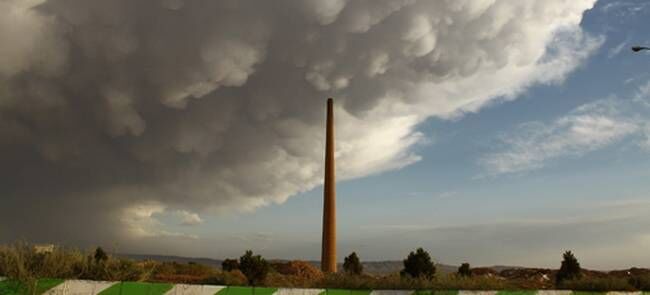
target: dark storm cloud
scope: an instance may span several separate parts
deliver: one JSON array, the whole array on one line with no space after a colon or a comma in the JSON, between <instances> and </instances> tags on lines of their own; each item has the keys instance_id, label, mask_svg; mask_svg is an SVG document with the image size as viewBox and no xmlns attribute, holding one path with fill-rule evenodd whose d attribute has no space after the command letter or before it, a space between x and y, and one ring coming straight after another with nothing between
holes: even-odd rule
<instances>
[{"instance_id":1,"label":"dark storm cloud","mask_svg":"<svg viewBox=\"0 0 650 295\"><path fill-rule=\"evenodd\" d=\"M291 195L317 186L321 179L323 103L328 96L337 97L338 152L340 176L350 178L402 167L420 159L408 150L423 138L413 127L431 115L446 118L473 111L497 97L512 97L531 84L560 81L599 45L600 40L584 35L578 26L583 12L595 1L342 1L62 0L0 0L0 180L2 239L25 238L73 242L79 244L157 236L168 238L181 235L156 228L153 215L162 212L204 213L230 209L249 210L274 202L283 202Z\"/></svg>"}]
</instances>

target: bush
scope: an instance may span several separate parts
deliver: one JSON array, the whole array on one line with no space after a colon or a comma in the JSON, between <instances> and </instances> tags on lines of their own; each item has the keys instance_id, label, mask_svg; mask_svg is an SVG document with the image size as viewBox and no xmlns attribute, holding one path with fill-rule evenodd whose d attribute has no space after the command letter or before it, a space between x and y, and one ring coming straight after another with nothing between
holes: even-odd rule
<instances>
[{"instance_id":1,"label":"bush","mask_svg":"<svg viewBox=\"0 0 650 295\"><path fill-rule=\"evenodd\" d=\"M457 274L462 277L470 277L471 275L471 269L469 263L462 263L458 270Z\"/></svg>"},{"instance_id":2,"label":"bush","mask_svg":"<svg viewBox=\"0 0 650 295\"><path fill-rule=\"evenodd\" d=\"M363 266L360 261L356 253L357 252L353 252L348 256L344 259L344 261L343 268L345 272L349 274L358 275L362 274L363 270Z\"/></svg>"},{"instance_id":3,"label":"bush","mask_svg":"<svg viewBox=\"0 0 650 295\"><path fill-rule=\"evenodd\" d=\"M451 274L438 277L434 279L430 288L436 290L516 290L521 288L512 282L501 279L497 277L481 276L468 277Z\"/></svg>"},{"instance_id":4,"label":"bush","mask_svg":"<svg viewBox=\"0 0 650 295\"><path fill-rule=\"evenodd\" d=\"M425 251L421 248L418 248L415 252L411 252L408 256L403 262L404 268L401 272L402 275L408 275L414 278L422 278L431 279L435 274L436 270L435 266L430 257L429 253Z\"/></svg>"},{"instance_id":5,"label":"bush","mask_svg":"<svg viewBox=\"0 0 650 295\"><path fill-rule=\"evenodd\" d=\"M269 263L263 258L259 255L253 255L253 251L247 250L244 255L240 257L239 265L241 272L245 275L248 280L249 284L254 286L263 283L270 269Z\"/></svg>"},{"instance_id":6,"label":"bush","mask_svg":"<svg viewBox=\"0 0 650 295\"><path fill-rule=\"evenodd\" d=\"M566 251L563 255L563 260L561 264L561 267L556 275L556 285L559 286L563 284L565 280L570 280L579 279L581 276L581 268L579 263L577 259L571 251Z\"/></svg>"},{"instance_id":7,"label":"bush","mask_svg":"<svg viewBox=\"0 0 650 295\"><path fill-rule=\"evenodd\" d=\"M230 271L239 269L239 262L235 259L225 259L222 263L222 270L225 271Z\"/></svg>"},{"instance_id":8,"label":"bush","mask_svg":"<svg viewBox=\"0 0 650 295\"><path fill-rule=\"evenodd\" d=\"M618 277L605 277L601 278L579 278L570 280L566 280L561 283L560 286L563 289L578 291L600 292L615 291L631 291L635 290L634 286L629 283L628 279Z\"/></svg>"},{"instance_id":9,"label":"bush","mask_svg":"<svg viewBox=\"0 0 650 295\"><path fill-rule=\"evenodd\" d=\"M294 276L299 279L308 280L321 280L324 276L322 271L310 263L304 261L297 260L284 263L274 263L273 268L280 274L288 276Z\"/></svg>"},{"instance_id":10,"label":"bush","mask_svg":"<svg viewBox=\"0 0 650 295\"><path fill-rule=\"evenodd\" d=\"M108 260L108 256L104 250L100 247L99 247L97 248L96 248L94 256L95 263L102 263Z\"/></svg>"},{"instance_id":11,"label":"bush","mask_svg":"<svg viewBox=\"0 0 650 295\"><path fill-rule=\"evenodd\" d=\"M645 291L650 291L650 275L637 275L628 279L628 283L633 286L634 286L635 289Z\"/></svg>"},{"instance_id":12,"label":"bush","mask_svg":"<svg viewBox=\"0 0 650 295\"><path fill-rule=\"evenodd\" d=\"M349 289L371 289L376 288L377 284L377 279L373 277L361 275L362 276L351 276L344 273L326 273L323 280L318 283L315 287L322 288Z\"/></svg>"},{"instance_id":13,"label":"bush","mask_svg":"<svg viewBox=\"0 0 650 295\"><path fill-rule=\"evenodd\" d=\"M185 264L174 262L162 262L155 268L153 277L155 281L160 282L193 284L200 283L209 278L217 275L218 271L213 267L201 264L190 262Z\"/></svg>"}]
</instances>

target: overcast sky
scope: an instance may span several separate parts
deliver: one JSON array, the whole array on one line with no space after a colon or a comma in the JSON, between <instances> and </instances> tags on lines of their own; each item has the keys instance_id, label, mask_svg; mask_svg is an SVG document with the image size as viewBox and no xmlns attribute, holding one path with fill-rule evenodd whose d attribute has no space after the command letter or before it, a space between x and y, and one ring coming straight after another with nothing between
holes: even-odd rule
<instances>
[{"instance_id":1,"label":"overcast sky","mask_svg":"<svg viewBox=\"0 0 650 295\"><path fill-rule=\"evenodd\" d=\"M646 1L544 0L427 1L421 0L294 0L262 1L223 0L0 0L0 243L18 240L83 247L100 245L117 252L220 258L238 256L248 248L272 258L318 259L320 255L325 98L336 98L339 257L356 250L363 260L396 260L423 246L441 263L483 265L501 264L558 267L563 250L574 250L584 267L602 269L650 265L650 54L630 52L632 44L650 45L650 5Z\"/></svg>"}]
</instances>

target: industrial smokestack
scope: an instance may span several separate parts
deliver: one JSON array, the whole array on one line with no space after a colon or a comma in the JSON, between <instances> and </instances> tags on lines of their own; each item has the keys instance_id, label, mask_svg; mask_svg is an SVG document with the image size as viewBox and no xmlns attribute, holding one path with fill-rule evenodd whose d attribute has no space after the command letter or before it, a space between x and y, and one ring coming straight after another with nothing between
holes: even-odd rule
<instances>
[{"instance_id":1,"label":"industrial smokestack","mask_svg":"<svg viewBox=\"0 0 650 295\"><path fill-rule=\"evenodd\" d=\"M335 173L334 144L334 128L333 105L333 99L330 97L327 101L326 139L325 165L324 186L323 228L321 266L323 272L336 272L337 263L336 258L336 212Z\"/></svg>"}]
</instances>

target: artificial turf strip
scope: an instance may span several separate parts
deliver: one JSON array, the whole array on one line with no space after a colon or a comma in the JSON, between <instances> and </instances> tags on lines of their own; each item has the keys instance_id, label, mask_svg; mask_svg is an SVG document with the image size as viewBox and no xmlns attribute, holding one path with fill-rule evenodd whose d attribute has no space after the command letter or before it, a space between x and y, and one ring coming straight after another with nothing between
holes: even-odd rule
<instances>
[{"instance_id":1,"label":"artificial turf strip","mask_svg":"<svg viewBox=\"0 0 650 295\"><path fill-rule=\"evenodd\" d=\"M497 292L497 295L536 295L538 291L534 290L503 290Z\"/></svg>"},{"instance_id":2,"label":"artificial turf strip","mask_svg":"<svg viewBox=\"0 0 650 295\"><path fill-rule=\"evenodd\" d=\"M361 290L341 289L326 289L326 290L320 293L319 295L368 295L373 291L371 290Z\"/></svg>"},{"instance_id":3,"label":"artificial turf strip","mask_svg":"<svg viewBox=\"0 0 650 295\"><path fill-rule=\"evenodd\" d=\"M0 295L22 295L28 293L27 287L19 282L9 280L0 281ZM60 279L38 279L36 286L35 294L42 294L51 289L64 282L64 280Z\"/></svg>"},{"instance_id":4,"label":"artificial turf strip","mask_svg":"<svg viewBox=\"0 0 650 295\"><path fill-rule=\"evenodd\" d=\"M118 283L99 293L99 295L162 295L173 288L173 284L157 283L150 283L128 282L121 282L123 283Z\"/></svg>"},{"instance_id":5,"label":"artificial turf strip","mask_svg":"<svg viewBox=\"0 0 650 295\"><path fill-rule=\"evenodd\" d=\"M350 290L350 295L371 295L369 294L373 291L371 290Z\"/></svg>"},{"instance_id":6,"label":"artificial turf strip","mask_svg":"<svg viewBox=\"0 0 650 295\"><path fill-rule=\"evenodd\" d=\"M268 288L257 287L253 288L253 295L271 295L275 293L279 289L275 288Z\"/></svg>"},{"instance_id":7,"label":"artificial turf strip","mask_svg":"<svg viewBox=\"0 0 650 295\"><path fill-rule=\"evenodd\" d=\"M2 280L4 281L0 281L0 295L4 295L25 294L24 290L25 290L24 286L17 282L8 280Z\"/></svg>"},{"instance_id":8,"label":"artificial turf strip","mask_svg":"<svg viewBox=\"0 0 650 295\"><path fill-rule=\"evenodd\" d=\"M215 294L220 295L271 295L277 291L277 288L250 287L227 287L222 289Z\"/></svg>"},{"instance_id":9,"label":"artificial turf strip","mask_svg":"<svg viewBox=\"0 0 650 295\"><path fill-rule=\"evenodd\" d=\"M36 290L36 294L42 294L51 289L65 282L64 281L63 279L39 279L37 283Z\"/></svg>"}]
</instances>

